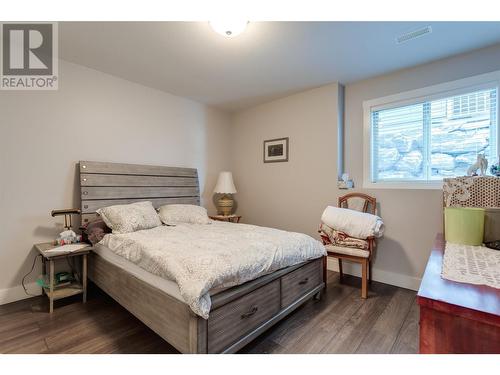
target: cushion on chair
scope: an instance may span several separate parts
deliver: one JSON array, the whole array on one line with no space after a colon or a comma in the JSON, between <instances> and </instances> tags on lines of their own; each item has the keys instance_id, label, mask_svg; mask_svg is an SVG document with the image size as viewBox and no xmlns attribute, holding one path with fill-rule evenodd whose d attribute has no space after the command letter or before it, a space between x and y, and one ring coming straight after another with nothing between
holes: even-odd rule
<instances>
[{"instance_id":1,"label":"cushion on chair","mask_svg":"<svg viewBox=\"0 0 500 375\"><path fill-rule=\"evenodd\" d=\"M365 250L354 248L348 247L344 247L332 245L325 245L325 249L330 253L330 252L358 257L368 258L370 254L369 250Z\"/></svg>"}]
</instances>

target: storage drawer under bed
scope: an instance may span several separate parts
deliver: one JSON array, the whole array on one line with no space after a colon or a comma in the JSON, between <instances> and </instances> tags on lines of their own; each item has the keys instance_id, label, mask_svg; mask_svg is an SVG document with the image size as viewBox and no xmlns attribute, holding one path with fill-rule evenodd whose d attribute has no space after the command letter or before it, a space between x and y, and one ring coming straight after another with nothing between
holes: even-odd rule
<instances>
[{"instance_id":1,"label":"storage drawer under bed","mask_svg":"<svg viewBox=\"0 0 500 375\"><path fill-rule=\"evenodd\" d=\"M240 337L256 328L276 314L280 309L280 280L278 279L253 291L252 292L217 309L211 312L208 321L208 353L216 353L222 351Z\"/></svg>"},{"instance_id":2,"label":"storage drawer under bed","mask_svg":"<svg viewBox=\"0 0 500 375\"><path fill-rule=\"evenodd\" d=\"M322 264L320 260L316 260L281 277L281 307L284 308L292 303L300 297L319 285L321 281L322 274L321 269Z\"/></svg>"}]
</instances>

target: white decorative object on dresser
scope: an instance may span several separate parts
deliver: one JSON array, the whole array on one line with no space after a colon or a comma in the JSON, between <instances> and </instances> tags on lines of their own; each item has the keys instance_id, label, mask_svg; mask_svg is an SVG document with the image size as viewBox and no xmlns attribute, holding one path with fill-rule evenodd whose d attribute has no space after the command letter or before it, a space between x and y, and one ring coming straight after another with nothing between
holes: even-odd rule
<instances>
[{"instance_id":1,"label":"white decorative object on dresser","mask_svg":"<svg viewBox=\"0 0 500 375\"><path fill-rule=\"evenodd\" d=\"M476 162L469 167L467 171L467 175L470 176L480 175L481 176L485 176L486 174L487 169L488 165L488 160L486 159L484 154L479 154L478 153ZM479 169L480 173L478 174L477 172Z\"/></svg>"}]
</instances>

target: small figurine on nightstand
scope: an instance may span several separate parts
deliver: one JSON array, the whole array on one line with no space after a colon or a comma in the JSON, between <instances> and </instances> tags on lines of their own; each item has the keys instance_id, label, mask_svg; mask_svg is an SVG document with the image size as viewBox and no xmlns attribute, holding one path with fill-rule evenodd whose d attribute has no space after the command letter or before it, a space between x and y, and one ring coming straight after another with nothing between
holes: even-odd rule
<instances>
[{"instance_id":1,"label":"small figurine on nightstand","mask_svg":"<svg viewBox=\"0 0 500 375\"><path fill-rule=\"evenodd\" d=\"M66 230L60 233L58 237L54 242L54 245L58 245L61 246L67 244L79 243L82 242L82 236L75 233L72 229L72 217L71 215L75 214L79 215L81 212L80 210L75 208L76 209L70 209L54 210L50 213L52 217L64 215L64 227Z\"/></svg>"},{"instance_id":2,"label":"small figurine on nightstand","mask_svg":"<svg viewBox=\"0 0 500 375\"><path fill-rule=\"evenodd\" d=\"M55 245L59 245L61 246L67 244L81 243L82 241L82 235L78 235L72 230L65 230L59 234L57 238L54 242Z\"/></svg>"}]
</instances>

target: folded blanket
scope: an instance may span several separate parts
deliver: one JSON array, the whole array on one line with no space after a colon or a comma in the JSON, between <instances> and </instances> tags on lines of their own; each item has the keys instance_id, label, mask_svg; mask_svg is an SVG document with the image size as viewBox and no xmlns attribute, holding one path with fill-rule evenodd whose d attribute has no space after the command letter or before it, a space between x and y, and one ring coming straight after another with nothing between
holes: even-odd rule
<instances>
[{"instance_id":1,"label":"folded blanket","mask_svg":"<svg viewBox=\"0 0 500 375\"><path fill-rule=\"evenodd\" d=\"M369 243L367 240L350 237L345 233L331 228L322 222L319 229L320 230L320 234L325 244L331 244L336 246L354 248L365 250L369 250Z\"/></svg>"},{"instance_id":2,"label":"folded blanket","mask_svg":"<svg viewBox=\"0 0 500 375\"><path fill-rule=\"evenodd\" d=\"M382 237L385 228L382 219L378 216L349 209L328 206L324 211L321 218L321 222L338 231L343 232L349 236L361 239L365 239L372 236L377 237Z\"/></svg>"}]
</instances>

